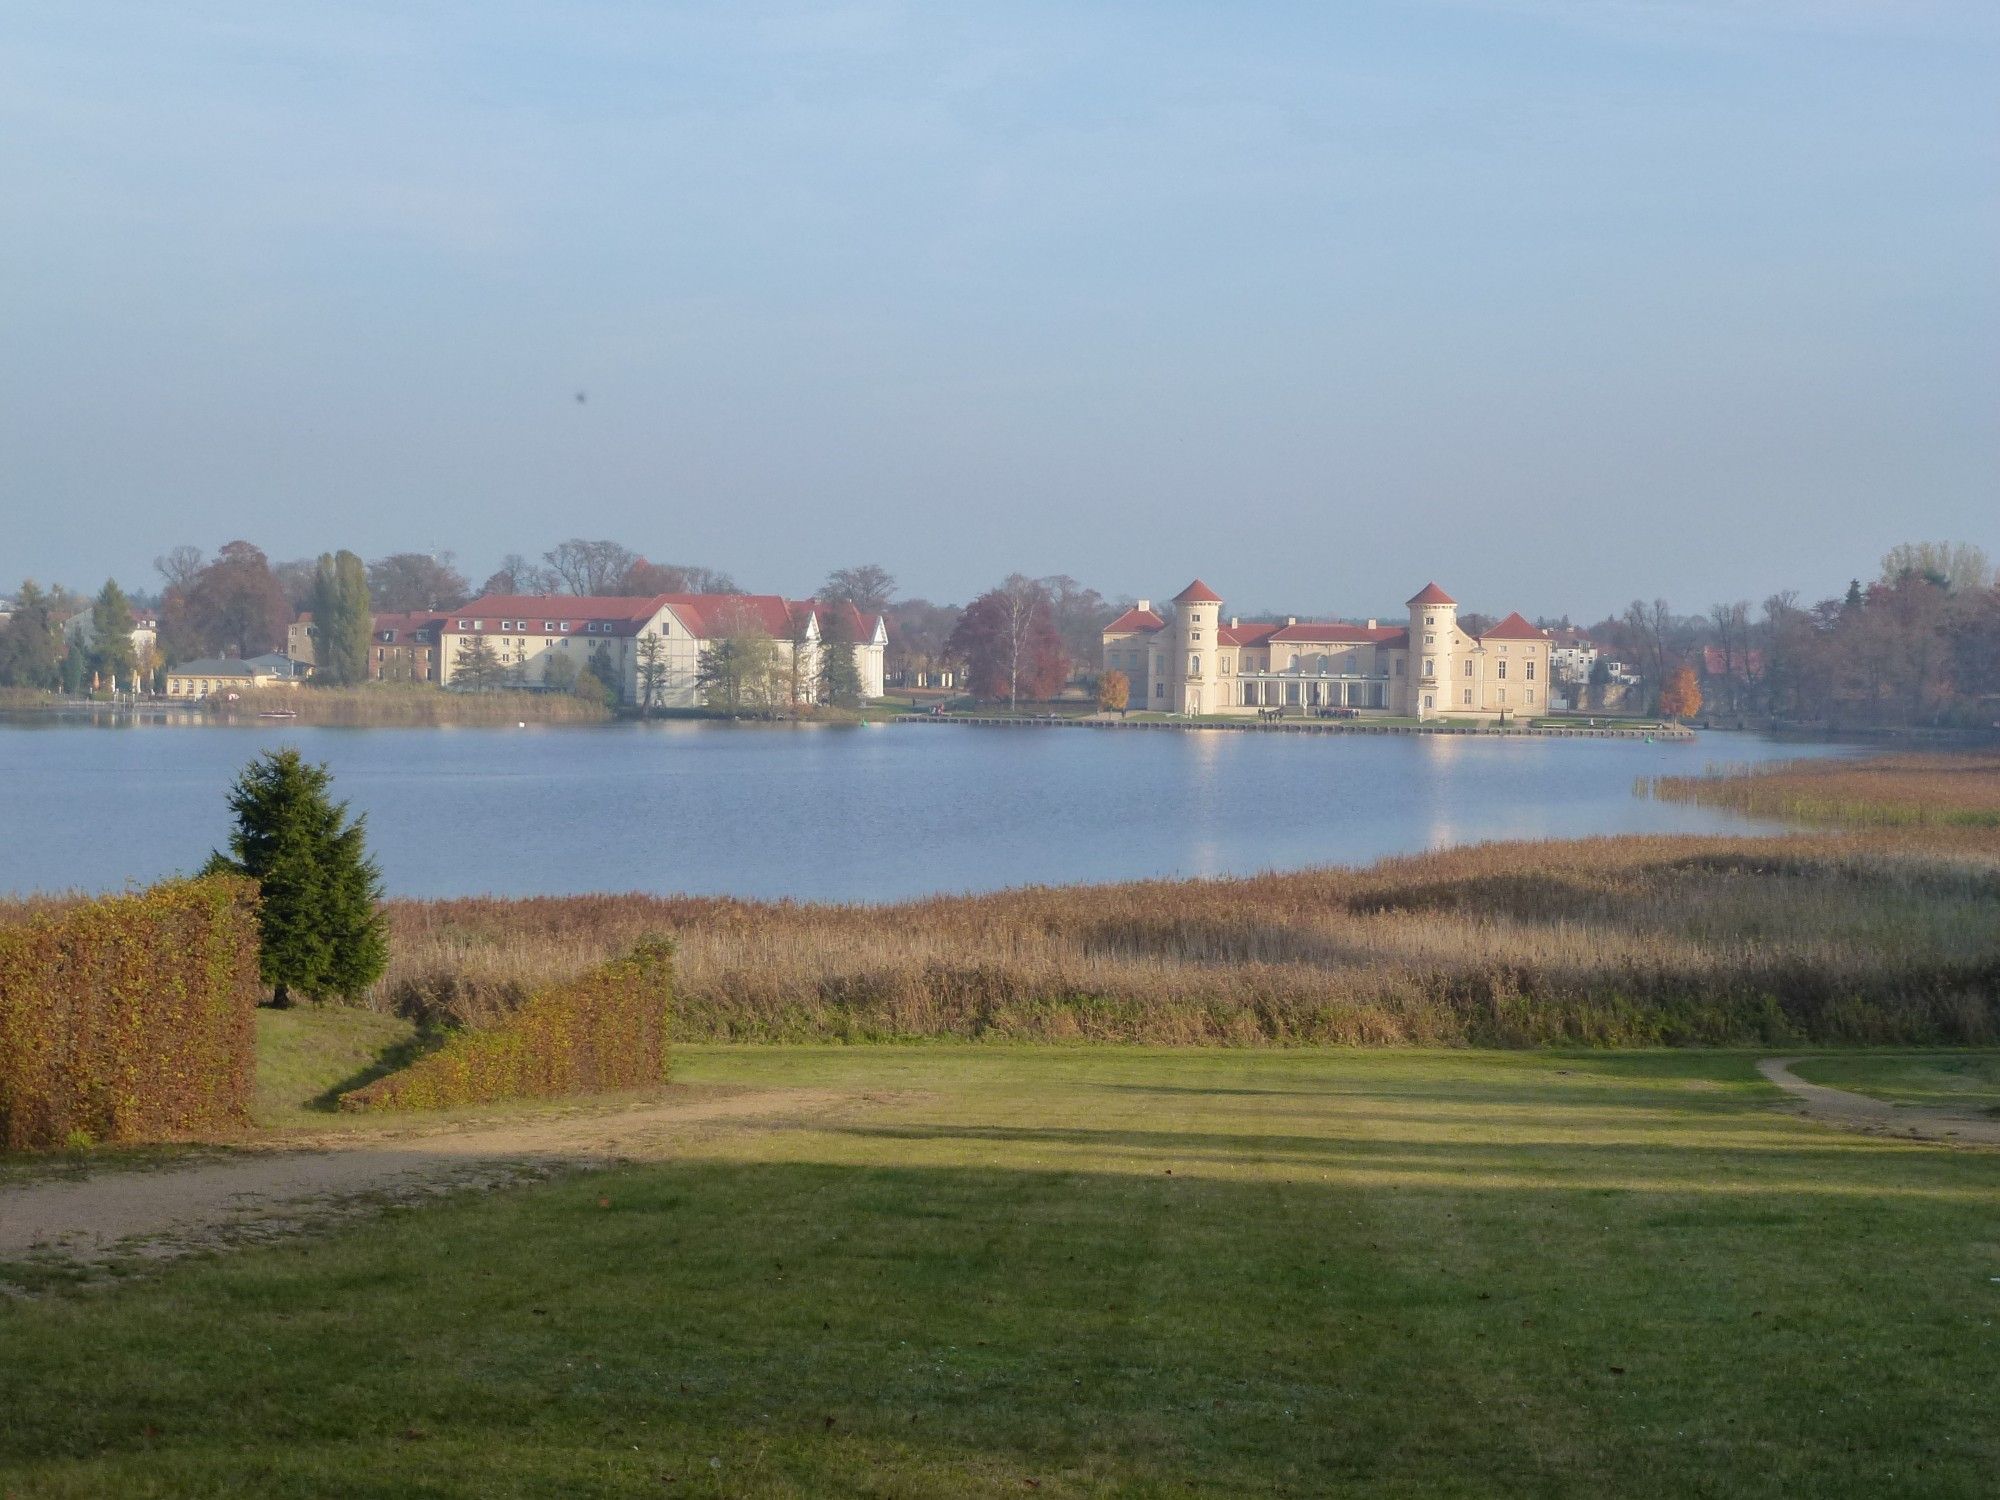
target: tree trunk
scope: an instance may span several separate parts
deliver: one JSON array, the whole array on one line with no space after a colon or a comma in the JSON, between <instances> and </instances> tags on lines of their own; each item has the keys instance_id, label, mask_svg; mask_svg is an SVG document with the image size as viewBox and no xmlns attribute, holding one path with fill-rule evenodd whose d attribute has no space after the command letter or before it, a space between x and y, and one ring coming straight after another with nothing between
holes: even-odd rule
<instances>
[{"instance_id":1,"label":"tree trunk","mask_svg":"<svg viewBox=\"0 0 2000 1500\"><path fill-rule=\"evenodd\" d=\"M287 985L281 982L275 986L274 992L268 1008L276 1009L290 1009L293 1003Z\"/></svg>"}]
</instances>

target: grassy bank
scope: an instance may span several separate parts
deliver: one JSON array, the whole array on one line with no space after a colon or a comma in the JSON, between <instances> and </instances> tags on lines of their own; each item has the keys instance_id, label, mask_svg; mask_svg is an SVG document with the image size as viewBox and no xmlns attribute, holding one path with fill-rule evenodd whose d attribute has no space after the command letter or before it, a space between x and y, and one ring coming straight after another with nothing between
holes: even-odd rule
<instances>
[{"instance_id":1,"label":"grassy bank","mask_svg":"<svg viewBox=\"0 0 2000 1500\"><path fill-rule=\"evenodd\" d=\"M481 1020L516 1003L527 991L661 931L679 942L677 1034L684 1040L862 1040L953 1037L1188 1044L1541 1045L1984 1043L2000 1037L2000 849L1978 829L1927 833L1754 839L1642 837L1460 848L1373 866L1230 880L1026 890L868 908L627 896L392 903L392 966L373 997L379 1007L426 1019Z\"/></svg>"},{"instance_id":2,"label":"grassy bank","mask_svg":"<svg viewBox=\"0 0 2000 1500\"><path fill-rule=\"evenodd\" d=\"M0 1304L0 1491L53 1499L107 1495L1120 1495L1981 1496L1997 1470L1993 1157L1826 1132L1781 1110L1741 1055L1145 1052L1133 1049L848 1049L706 1050L685 1059L697 1084L796 1087L851 1101L816 1120L694 1137L672 1160L401 1212L326 1238L175 1265L115 1288Z\"/></svg>"},{"instance_id":3,"label":"grassy bank","mask_svg":"<svg viewBox=\"0 0 2000 1500\"><path fill-rule=\"evenodd\" d=\"M206 699L203 710L218 718L251 718L263 713L295 713L300 722L344 726L410 726L601 723L610 721L613 713L605 705L568 694L513 691L482 693L447 691L425 686L374 683L363 686L278 688L245 691L236 702Z\"/></svg>"},{"instance_id":4,"label":"grassy bank","mask_svg":"<svg viewBox=\"0 0 2000 1500\"><path fill-rule=\"evenodd\" d=\"M1949 753L1898 753L1863 759L1835 759L1780 762L1699 776L1654 778L1648 785L1652 794L1663 799L1725 807L1757 816L1855 826L2000 828L2000 751Z\"/></svg>"},{"instance_id":5,"label":"grassy bank","mask_svg":"<svg viewBox=\"0 0 2000 1500\"><path fill-rule=\"evenodd\" d=\"M1956 1052L1940 1054L1890 1054L1868 1053L1807 1058L1797 1063L1792 1071L1810 1081L1913 1107L2000 1114L2000 1056L1990 1052Z\"/></svg>"}]
</instances>

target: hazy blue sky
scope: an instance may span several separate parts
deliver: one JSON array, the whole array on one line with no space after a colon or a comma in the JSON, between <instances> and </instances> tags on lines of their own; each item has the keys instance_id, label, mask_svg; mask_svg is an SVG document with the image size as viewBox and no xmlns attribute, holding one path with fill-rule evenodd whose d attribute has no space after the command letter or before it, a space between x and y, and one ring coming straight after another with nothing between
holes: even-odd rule
<instances>
[{"instance_id":1,"label":"hazy blue sky","mask_svg":"<svg viewBox=\"0 0 2000 1500\"><path fill-rule=\"evenodd\" d=\"M278 559L342 544L367 554L450 545L472 573L570 534L614 536L658 559L726 566L749 586L799 591L834 564L880 559L914 592L961 599L1008 571L1069 572L1109 593L1169 594L1198 571L1241 609L1384 613L1433 575L1470 605L1595 615L1640 594L1689 608L1785 586L1832 592L1902 538L1971 539L2000 554L1999 5L1970 0L1445 0L1088 4L214 3L10 2L0 13L0 577L151 583L150 558L173 543L252 538Z\"/></svg>"}]
</instances>

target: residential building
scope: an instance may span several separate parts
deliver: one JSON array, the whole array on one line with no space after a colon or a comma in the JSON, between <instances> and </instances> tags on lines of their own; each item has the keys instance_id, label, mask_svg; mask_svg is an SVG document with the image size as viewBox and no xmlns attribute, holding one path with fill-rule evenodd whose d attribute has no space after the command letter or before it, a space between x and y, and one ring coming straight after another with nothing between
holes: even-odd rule
<instances>
[{"instance_id":1,"label":"residential building","mask_svg":"<svg viewBox=\"0 0 2000 1500\"><path fill-rule=\"evenodd\" d=\"M296 687L306 674L287 656L275 652L258 657L245 659L221 658L197 659L167 668L166 676L166 697L193 701L252 688Z\"/></svg>"},{"instance_id":2,"label":"residential building","mask_svg":"<svg viewBox=\"0 0 2000 1500\"><path fill-rule=\"evenodd\" d=\"M442 681L441 632L447 618L443 612L428 611L405 613L381 613L371 616L371 638L366 674L370 680L438 684ZM301 613L287 629L288 654L309 669L316 669L317 628L310 611Z\"/></svg>"},{"instance_id":3,"label":"residential building","mask_svg":"<svg viewBox=\"0 0 2000 1500\"><path fill-rule=\"evenodd\" d=\"M1131 684L1129 706L1181 714L1346 713L1418 718L1532 715L1548 710L1550 636L1515 612L1475 637L1457 626L1457 603L1433 582L1407 601L1407 624L1287 621L1247 624L1237 617L1222 618L1222 598L1198 579L1174 598L1170 616L1143 600L1111 623L1103 633L1103 668L1125 672Z\"/></svg>"},{"instance_id":4,"label":"residential building","mask_svg":"<svg viewBox=\"0 0 2000 1500\"><path fill-rule=\"evenodd\" d=\"M645 596L485 596L440 617L438 651L439 683L451 686L469 653L482 643L491 648L513 682L524 687L541 687L550 661L567 656L581 671L601 651L624 703L642 702L641 643L656 639L660 674L652 707L704 707L698 676L702 652L720 639L747 633L770 638L778 677L789 682L797 656L797 675L804 684L817 680L822 620L830 609L846 610L863 696L882 696L887 624L880 615L863 616L849 604L786 599L775 595L661 595Z\"/></svg>"},{"instance_id":5,"label":"residential building","mask_svg":"<svg viewBox=\"0 0 2000 1500\"><path fill-rule=\"evenodd\" d=\"M129 634L135 654L141 662L147 661L157 645L159 628L157 616L151 611L134 608L133 613L134 624ZM84 651L95 645L95 630L92 608L87 607L65 619L61 627L66 643L73 643Z\"/></svg>"}]
</instances>

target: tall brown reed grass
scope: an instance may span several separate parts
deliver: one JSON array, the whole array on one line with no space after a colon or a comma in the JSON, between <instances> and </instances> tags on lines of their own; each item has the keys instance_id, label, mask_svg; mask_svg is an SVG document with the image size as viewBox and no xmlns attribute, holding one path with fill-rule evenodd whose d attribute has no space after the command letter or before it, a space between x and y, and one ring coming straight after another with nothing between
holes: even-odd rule
<instances>
[{"instance_id":1,"label":"tall brown reed grass","mask_svg":"<svg viewBox=\"0 0 2000 1500\"><path fill-rule=\"evenodd\" d=\"M1728 807L1750 814L1801 821L1866 826L1941 826L2000 827L2000 752L1890 754L1870 758L1788 761L1696 776L1654 778L1647 787L1653 795L1665 799Z\"/></svg>"},{"instance_id":2,"label":"tall brown reed grass","mask_svg":"<svg viewBox=\"0 0 2000 1500\"><path fill-rule=\"evenodd\" d=\"M1636 837L1467 847L1351 870L1324 870L1246 879L1033 889L869 907L622 895L391 903L393 959L374 1002L422 1019L484 1023L547 983L609 957L649 933L670 932L680 951L676 1037L687 1040L867 1040L940 1037L1256 1044L1577 1045L1992 1042L2000 1034L2000 841L1969 831L1758 839Z\"/></svg>"},{"instance_id":3,"label":"tall brown reed grass","mask_svg":"<svg viewBox=\"0 0 2000 1500\"><path fill-rule=\"evenodd\" d=\"M246 690L234 703L215 698L203 701L208 712L223 717L242 717L268 713L294 713L301 722L347 726L395 726L492 725L517 723L595 723L608 721L613 715L605 705L568 694L516 691L477 693L450 691L419 685L372 683L364 686L276 688Z\"/></svg>"}]
</instances>

